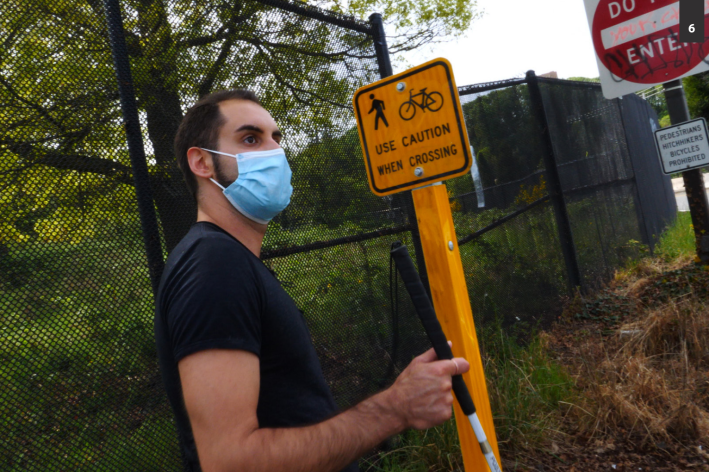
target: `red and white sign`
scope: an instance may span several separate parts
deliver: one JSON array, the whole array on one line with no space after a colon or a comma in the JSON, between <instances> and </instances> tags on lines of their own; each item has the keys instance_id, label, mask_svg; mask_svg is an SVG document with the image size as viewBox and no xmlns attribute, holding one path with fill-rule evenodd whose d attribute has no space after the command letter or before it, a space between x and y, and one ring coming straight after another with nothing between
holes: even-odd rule
<instances>
[{"instance_id":1,"label":"red and white sign","mask_svg":"<svg viewBox=\"0 0 709 472\"><path fill-rule=\"evenodd\" d=\"M672 80L709 70L709 39L703 43L680 43L679 38L679 2L675 0L585 0L585 4L600 73L600 77L604 96L609 99L638 91ZM705 0L705 30L709 32L709 0Z\"/></svg>"}]
</instances>

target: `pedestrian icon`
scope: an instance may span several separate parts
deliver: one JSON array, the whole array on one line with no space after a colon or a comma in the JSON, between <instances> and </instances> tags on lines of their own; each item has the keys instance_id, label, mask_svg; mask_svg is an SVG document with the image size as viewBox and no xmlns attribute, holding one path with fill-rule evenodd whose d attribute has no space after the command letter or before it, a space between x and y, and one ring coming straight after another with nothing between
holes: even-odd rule
<instances>
[{"instance_id":1,"label":"pedestrian icon","mask_svg":"<svg viewBox=\"0 0 709 472\"><path fill-rule=\"evenodd\" d=\"M385 105L383 101L375 98L375 94L370 94L369 97L372 101L372 106L368 114L370 114L374 111L376 111L375 118L375 130L378 130L378 125L380 118L386 127L388 127L388 123L384 114Z\"/></svg>"}]
</instances>

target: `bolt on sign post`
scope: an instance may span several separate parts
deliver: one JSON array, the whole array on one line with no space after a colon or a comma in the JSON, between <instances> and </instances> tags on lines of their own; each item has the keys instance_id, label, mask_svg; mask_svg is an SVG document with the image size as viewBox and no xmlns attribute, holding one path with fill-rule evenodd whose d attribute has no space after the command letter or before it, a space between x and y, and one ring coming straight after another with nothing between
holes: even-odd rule
<instances>
[{"instance_id":1,"label":"bolt on sign post","mask_svg":"<svg viewBox=\"0 0 709 472\"><path fill-rule=\"evenodd\" d=\"M603 94L608 100L664 83L665 94L672 125L678 125L690 119L680 79L709 70L709 39L704 34L709 17L709 2L701 0L584 0L599 70ZM701 172L698 168L682 172L694 227L698 258L704 264L709 264L709 210Z\"/></svg>"},{"instance_id":2,"label":"bolt on sign post","mask_svg":"<svg viewBox=\"0 0 709 472\"><path fill-rule=\"evenodd\" d=\"M468 359L472 369L463 376L492 449L499 463L499 454L481 357L473 322L473 316L458 247L446 185L439 182L468 173L471 165L470 147L451 65L447 60L440 58L358 89L352 98L370 187L374 195L383 196L411 189L434 307L446 337L453 342L453 354ZM465 468L469 471L486 470L488 466L472 428L457 402L454 407Z\"/></svg>"}]
</instances>

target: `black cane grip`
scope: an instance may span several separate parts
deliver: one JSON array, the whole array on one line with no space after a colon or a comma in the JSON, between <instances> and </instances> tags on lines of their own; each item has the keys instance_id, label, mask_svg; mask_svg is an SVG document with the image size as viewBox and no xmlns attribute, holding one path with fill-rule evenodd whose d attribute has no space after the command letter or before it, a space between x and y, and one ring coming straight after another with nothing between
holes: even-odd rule
<instances>
[{"instance_id":1,"label":"black cane grip","mask_svg":"<svg viewBox=\"0 0 709 472\"><path fill-rule=\"evenodd\" d=\"M434 309L417 272L406 246L397 241L392 246L391 254L419 317L439 359L453 359L453 354L436 316ZM452 388L464 414L468 416L475 413L475 407L466 385L461 375L454 375L452 379Z\"/></svg>"}]
</instances>

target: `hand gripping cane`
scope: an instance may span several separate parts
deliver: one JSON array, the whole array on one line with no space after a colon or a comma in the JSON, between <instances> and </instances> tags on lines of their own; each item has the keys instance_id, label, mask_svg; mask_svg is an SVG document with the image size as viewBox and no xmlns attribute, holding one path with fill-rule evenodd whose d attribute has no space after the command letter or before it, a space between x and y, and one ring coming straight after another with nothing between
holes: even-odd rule
<instances>
[{"instance_id":1,"label":"hand gripping cane","mask_svg":"<svg viewBox=\"0 0 709 472\"><path fill-rule=\"evenodd\" d=\"M412 261L406 246L398 242L392 243L391 255L409 293L416 311L423 325L439 359L452 359L453 355L434 310ZM475 406L461 374L452 376L452 388L456 398L462 410L469 420L479 443L483 454L492 472L502 472L477 415Z\"/></svg>"}]
</instances>

